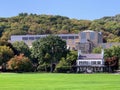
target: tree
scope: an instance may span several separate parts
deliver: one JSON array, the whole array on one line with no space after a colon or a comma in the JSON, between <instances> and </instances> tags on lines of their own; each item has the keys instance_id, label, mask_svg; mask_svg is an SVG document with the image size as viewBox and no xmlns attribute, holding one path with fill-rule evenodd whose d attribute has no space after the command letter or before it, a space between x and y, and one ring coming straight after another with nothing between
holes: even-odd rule
<instances>
[{"instance_id":1,"label":"tree","mask_svg":"<svg viewBox=\"0 0 120 90\"><path fill-rule=\"evenodd\" d=\"M67 58L63 57L61 59L57 65L55 69L55 72L67 72L67 71L71 72L75 72L76 71L75 64L76 66L76 62L78 55L77 57L77 52L75 51L69 51L66 57Z\"/></svg>"},{"instance_id":2,"label":"tree","mask_svg":"<svg viewBox=\"0 0 120 90\"><path fill-rule=\"evenodd\" d=\"M14 71L23 72L32 71L33 68L32 63L29 59L29 58L26 57L22 54L18 55L20 56L14 56L14 57L9 60L11 61L8 61L7 65L7 69L13 70Z\"/></svg>"},{"instance_id":3,"label":"tree","mask_svg":"<svg viewBox=\"0 0 120 90\"><path fill-rule=\"evenodd\" d=\"M11 50L12 48L12 52L13 51L15 55L18 55L18 51L15 49L11 43L4 40L0 40L0 46L6 46L10 48Z\"/></svg>"},{"instance_id":4,"label":"tree","mask_svg":"<svg viewBox=\"0 0 120 90\"><path fill-rule=\"evenodd\" d=\"M28 46L25 42L22 41L20 42L17 41L12 44L14 48L18 51L19 55L21 53L28 57L30 57L30 50Z\"/></svg>"},{"instance_id":5,"label":"tree","mask_svg":"<svg viewBox=\"0 0 120 90\"><path fill-rule=\"evenodd\" d=\"M105 63L108 68L109 73L110 72L114 72L113 71L118 69L119 67L120 53L120 46L114 46L108 49L105 49L105 56L104 54L105 59Z\"/></svg>"},{"instance_id":6,"label":"tree","mask_svg":"<svg viewBox=\"0 0 120 90\"><path fill-rule=\"evenodd\" d=\"M14 54L11 48L10 48L6 46L0 46L0 65L2 65L2 70L6 70L6 64L8 60L14 56Z\"/></svg>"},{"instance_id":7,"label":"tree","mask_svg":"<svg viewBox=\"0 0 120 90\"><path fill-rule=\"evenodd\" d=\"M51 73L54 69L52 66L54 66L54 64L58 63L61 58L61 57L65 57L67 53L66 42L61 39L60 37L52 35L46 37L39 39L41 40L38 40L33 43L32 52L32 57L38 60L39 65L42 65L43 63L47 63L51 64Z\"/></svg>"},{"instance_id":8,"label":"tree","mask_svg":"<svg viewBox=\"0 0 120 90\"><path fill-rule=\"evenodd\" d=\"M6 46L0 46L0 61L3 63L0 63L1 64L6 63L12 56L13 58L14 53L13 53L12 49Z\"/></svg>"},{"instance_id":9,"label":"tree","mask_svg":"<svg viewBox=\"0 0 120 90\"><path fill-rule=\"evenodd\" d=\"M68 63L66 62L65 58L61 58L60 62L58 63L55 69L55 72L64 73L68 71L70 71L70 67Z\"/></svg>"},{"instance_id":10,"label":"tree","mask_svg":"<svg viewBox=\"0 0 120 90\"><path fill-rule=\"evenodd\" d=\"M120 60L120 46L112 46L111 48L107 49L105 49L105 56L104 54L105 58L109 57L113 57L114 56L119 58Z\"/></svg>"},{"instance_id":11,"label":"tree","mask_svg":"<svg viewBox=\"0 0 120 90\"><path fill-rule=\"evenodd\" d=\"M101 53L102 47L98 47L94 48L92 52L95 53Z\"/></svg>"},{"instance_id":12,"label":"tree","mask_svg":"<svg viewBox=\"0 0 120 90\"><path fill-rule=\"evenodd\" d=\"M78 56L77 51L69 51L68 55L67 53L66 61L70 67L71 72L74 72L75 70L76 61Z\"/></svg>"}]
</instances>

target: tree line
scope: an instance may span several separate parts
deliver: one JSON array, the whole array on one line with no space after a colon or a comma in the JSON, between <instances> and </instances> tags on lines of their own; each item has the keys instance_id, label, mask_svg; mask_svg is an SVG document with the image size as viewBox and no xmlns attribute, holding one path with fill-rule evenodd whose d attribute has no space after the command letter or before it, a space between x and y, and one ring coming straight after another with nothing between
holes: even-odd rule
<instances>
[{"instance_id":1,"label":"tree line","mask_svg":"<svg viewBox=\"0 0 120 90\"><path fill-rule=\"evenodd\" d=\"M2 40L6 40L10 39L10 36L13 35L18 35L35 34L58 34L63 33L61 34L74 33L78 33L83 30L91 29L92 30L100 31L104 34L103 35L104 42L120 42L120 15L113 16L109 17L103 17L103 18L91 21L92 20L83 20L71 19L67 17L63 16L55 15L41 15L33 14L21 13L17 16L16 16L8 18L0 18L0 37Z\"/></svg>"}]
</instances>

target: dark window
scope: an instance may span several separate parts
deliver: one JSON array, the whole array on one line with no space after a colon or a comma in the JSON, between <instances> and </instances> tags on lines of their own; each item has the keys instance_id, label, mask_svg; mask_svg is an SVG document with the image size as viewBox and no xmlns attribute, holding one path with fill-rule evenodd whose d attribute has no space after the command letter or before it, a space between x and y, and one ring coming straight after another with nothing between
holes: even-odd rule
<instances>
[{"instance_id":1,"label":"dark window","mask_svg":"<svg viewBox=\"0 0 120 90\"><path fill-rule=\"evenodd\" d=\"M22 37L22 40L28 40L28 37Z\"/></svg>"},{"instance_id":2,"label":"dark window","mask_svg":"<svg viewBox=\"0 0 120 90\"><path fill-rule=\"evenodd\" d=\"M95 65L96 63L96 61L92 61L91 64Z\"/></svg>"},{"instance_id":3,"label":"dark window","mask_svg":"<svg viewBox=\"0 0 120 90\"><path fill-rule=\"evenodd\" d=\"M37 38L37 40L41 38L39 37L35 37L36 40Z\"/></svg>"},{"instance_id":4,"label":"dark window","mask_svg":"<svg viewBox=\"0 0 120 90\"><path fill-rule=\"evenodd\" d=\"M101 61L97 61L97 64L101 64Z\"/></svg>"},{"instance_id":5,"label":"dark window","mask_svg":"<svg viewBox=\"0 0 120 90\"><path fill-rule=\"evenodd\" d=\"M69 36L69 39L74 39L74 36Z\"/></svg>"},{"instance_id":6,"label":"dark window","mask_svg":"<svg viewBox=\"0 0 120 90\"><path fill-rule=\"evenodd\" d=\"M29 40L34 40L34 37L29 37Z\"/></svg>"},{"instance_id":7,"label":"dark window","mask_svg":"<svg viewBox=\"0 0 120 90\"><path fill-rule=\"evenodd\" d=\"M62 36L62 39L67 39L67 36Z\"/></svg>"}]
</instances>

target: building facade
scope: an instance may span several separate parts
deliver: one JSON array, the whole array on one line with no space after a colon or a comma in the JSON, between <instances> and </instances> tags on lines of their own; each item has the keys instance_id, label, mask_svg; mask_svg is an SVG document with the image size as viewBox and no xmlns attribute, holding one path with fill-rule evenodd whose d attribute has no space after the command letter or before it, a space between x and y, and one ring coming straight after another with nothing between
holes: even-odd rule
<instances>
[{"instance_id":1,"label":"building facade","mask_svg":"<svg viewBox=\"0 0 120 90\"><path fill-rule=\"evenodd\" d=\"M84 72L88 73L97 72L103 72L104 70L105 65L103 64L105 63L104 60L104 52L103 49L101 54L82 54L81 51L78 51L78 60L76 61L77 71L78 72Z\"/></svg>"},{"instance_id":2,"label":"building facade","mask_svg":"<svg viewBox=\"0 0 120 90\"><path fill-rule=\"evenodd\" d=\"M86 30L77 34L55 34L58 36L62 39L65 40L68 48L76 50L81 49L81 46L83 50L84 49L83 51L86 52L88 49L90 53L92 51L90 50L94 47L93 46L99 45L97 44L102 42L102 36L100 32L97 32L89 30ZM12 35L9 41L12 43L16 41L24 41L30 48L32 45L32 44L34 41L44 37L48 36L47 34L45 35ZM83 48L83 46L84 46L86 47Z\"/></svg>"},{"instance_id":3,"label":"building facade","mask_svg":"<svg viewBox=\"0 0 120 90\"><path fill-rule=\"evenodd\" d=\"M32 45L32 44L34 41L42 38L47 36L49 35L12 35L10 41L12 43L18 41L24 41L30 48ZM62 39L66 41L67 47L71 49L75 49L75 46L78 41L79 43L79 35L77 34L59 34L55 36L58 36Z\"/></svg>"},{"instance_id":4,"label":"building facade","mask_svg":"<svg viewBox=\"0 0 120 90\"><path fill-rule=\"evenodd\" d=\"M58 36L62 39L66 41L67 47L71 50L81 50L82 53L91 53L94 48L97 47L102 47L103 49L111 47L115 45L120 45L120 43L103 43L103 37L101 32L89 30L84 30L86 31L81 31L80 33L76 34L56 34L54 35ZM47 34L43 35L12 35L9 41L12 43L16 41L23 41L30 47L32 47L32 43L36 40L40 39L49 35Z\"/></svg>"},{"instance_id":5,"label":"building facade","mask_svg":"<svg viewBox=\"0 0 120 90\"><path fill-rule=\"evenodd\" d=\"M76 44L76 46L77 50L81 50L82 53L91 53L93 49L94 48L101 44L102 42L103 44L103 37L101 32L89 30L86 30L79 33L80 41L79 39L80 42Z\"/></svg>"}]
</instances>

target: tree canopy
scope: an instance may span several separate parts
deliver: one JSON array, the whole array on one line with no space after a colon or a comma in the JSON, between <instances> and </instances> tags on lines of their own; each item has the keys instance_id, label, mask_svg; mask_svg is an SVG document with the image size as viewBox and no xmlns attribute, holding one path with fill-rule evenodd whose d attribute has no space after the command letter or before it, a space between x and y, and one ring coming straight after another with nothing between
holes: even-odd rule
<instances>
[{"instance_id":1,"label":"tree canopy","mask_svg":"<svg viewBox=\"0 0 120 90\"><path fill-rule=\"evenodd\" d=\"M18 52L19 55L21 53L28 57L30 57L30 50L28 46L25 42L21 41L19 41L21 42L17 41L11 44L13 45L13 46Z\"/></svg>"},{"instance_id":2,"label":"tree canopy","mask_svg":"<svg viewBox=\"0 0 120 90\"><path fill-rule=\"evenodd\" d=\"M60 37L52 35L48 36L36 41L33 43L32 52L32 57L38 60L38 61L40 65L44 63L48 64L46 63L53 65L51 64L58 63L58 61L62 58L60 57L65 57L67 53L67 51L66 42L61 39Z\"/></svg>"},{"instance_id":3,"label":"tree canopy","mask_svg":"<svg viewBox=\"0 0 120 90\"><path fill-rule=\"evenodd\" d=\"M105 41L110 42L120 42L119 38L118 38L120 35L120 15L118 15L110 17L103 17L103 18L91 21L89 20L83 20L71 19L67 17L63 16L55 15L41 15L33 14L21 13L17 16L16 16L9 18L0 18L0 36L2 40L6 40L10 38L11 35L18 35L35 34L51 34L68 33L78 33L80 31L88 29L100 31L102 32L104 37Z\"/></svg>"},{"instance_id":4,"label":"tree canopy","mask_svg":"<svg viewBox=\"0 0 120 90\"><path fill-rule=\"evenodd\" d=\"M11 48L10 48L6 46L0 46L0 65L7 63L7 61L10 61L8 60L14 56L14 53Z\"/></svg>"}]
</instances>

